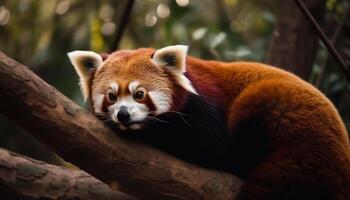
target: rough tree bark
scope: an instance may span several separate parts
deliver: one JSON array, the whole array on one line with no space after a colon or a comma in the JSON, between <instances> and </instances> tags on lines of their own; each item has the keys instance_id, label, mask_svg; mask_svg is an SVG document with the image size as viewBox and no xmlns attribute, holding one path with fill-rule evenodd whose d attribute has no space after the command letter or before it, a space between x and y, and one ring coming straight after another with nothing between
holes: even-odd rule
<instances>
[{"instance_id":1,"label":"rough tree bark","mask_svg":"<svg viewBox=\"0 0 350 200\"><path fill-rule=\"evenodd\" d=\"M133 142L121 137L123 133L114 133L91 114L78 106L51 86L46 83L25 67L0 52L0 111L31 133L40 141L46 144L63 158L79 167L95 177L108 184L117 181L120 186L120 190L133 196L150 199L214 199L218 200L233 199L239 190L240 180L229 174L201 168L192 164L186 163L146 145Z\"/></svg>"},{"instance_id":2,"label":"rough tree bark","mask_svg":"<svg viewBox=\"0 0 350 200\"><path fill-rule=\"evenodd\" d=\"M80 170L71 170L63 167L51 165L46 163L13 153L0 148L0 194L2 200L24 199L37 200L41 199L52 200L69 200L73 199L88 200L96 200L100 199L109 200L136 200L136 199L116 191L111 190L107 185L92 177L88 174Z\"/></svg>"},{"instance_id":3,"label":"rough tree bark","mask_svg":"<svg viewBox=\"0 0 350 200\"><path fill-rule=\"evenodd\" d=\"M268 63L272 65L280 67L292 72L293 72L301 77L305 80L308 80L311 72L313 63L316 55L318 43L318 37L314 29L302 13L293 0L287 0L283 1L278 1L277 6L277 11L276 22L269 53ZM322 22L324 15L326 0L302 0L306 5L318 22Z\"/></svg>"}]
</instances>

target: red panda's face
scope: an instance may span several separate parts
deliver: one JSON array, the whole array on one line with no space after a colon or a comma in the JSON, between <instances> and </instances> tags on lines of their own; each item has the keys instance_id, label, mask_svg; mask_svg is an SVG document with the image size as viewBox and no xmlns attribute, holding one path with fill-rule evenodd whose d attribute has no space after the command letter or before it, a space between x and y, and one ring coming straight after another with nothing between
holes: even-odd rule
<instances>
[{"instance_id":1,"label":"red panda's face","mask_svg":"<svg viewBox=\"0 0 350 200\"><path fill-rule=\"evenodd\" d=\"M175 84L179 85L190 92L196 93L190 82L183 74L185 71L185 59L187 51L187 46L176 45L164 48L159 50L147 49L141 49L130 51L119 51L110 55L104 62L101 56L92 52L76 51L69 53L70 58L81 79L82 89L85 98L91 100L95 114L104 120L113 122L118 128L123 130L130 129L142 129L149 121L158 121L157 116L171 111L173 105L174 89Z\"/></svg>"}]
</instances>

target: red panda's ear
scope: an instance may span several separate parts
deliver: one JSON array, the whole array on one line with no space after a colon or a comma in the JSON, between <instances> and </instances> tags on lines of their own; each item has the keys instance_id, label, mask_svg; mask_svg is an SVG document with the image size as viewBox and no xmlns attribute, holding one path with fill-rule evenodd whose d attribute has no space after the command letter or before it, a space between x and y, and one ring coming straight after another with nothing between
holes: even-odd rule
<instances>
[{"instance_id":1,"label":"red panda's ear","mask_svg":"<svg viewBox=\"0 0 350 200\"><path fill-rule=\"evenodd\" d=\"M79 75L82 92L85 100L89 97L90 86L89 81L91 74L91 72L97 69L102 65L103 61L103 60L102 56L94 52L90 51L73 51L69 53L68 52L68 56L78 75Z\"/></svg>"},{"instance_id":2,"label":"red panda's ear","mask_svg":"<svg viewBox=\"0 0 350 200\"><path fill-rule=\"evenodd\" d=\"M163 66L169 68L170 70L174 70L180 72L178 73L183 73L187 70L185 69L186 65L186 59L188 48L188 46L182 45L173 45L175 46L170 46L166 47L156 50L152 57L152 60L155 65L159 66Z\"/></svg>"},{"instance_id":3,"label":"red panda's ear","mask_svg":"<svg viewBox=\"0 0 350 200\"><path fill-rule=\"evenodd\" d=\"M182 45L173 45L175 46L170 46L159 49L155 51L151 58L153 63L158 66L163 67L164 67L176 77L179 84L187 90L193 93L197 94L191 83L184 74L186 71L186 58L188 50L188 46Z\"/></svg>"}]
</instances>

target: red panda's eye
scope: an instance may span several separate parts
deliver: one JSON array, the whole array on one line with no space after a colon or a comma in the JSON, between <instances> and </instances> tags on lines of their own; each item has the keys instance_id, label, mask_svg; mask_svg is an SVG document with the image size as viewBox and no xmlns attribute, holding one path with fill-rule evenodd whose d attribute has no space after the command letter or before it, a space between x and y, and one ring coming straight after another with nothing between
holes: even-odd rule
<instances>
[{"instance_id":1,"label":"red panda's eye","mask_svg":"<svg viewBox=\"0 0 350 200\"><path fill-rule=\"evenodd\" d=\"M143 91L138 91L134 94L134 98L138 100L140 100L144 98L145 94Z\"/></svg>"},{"instance_id":2,"label":"red panda's eye","mask_svg":"<svg viewBox=\"0 0 350 200\"><path fill-rule=\"evenodd\" d=\"M108 100L111 102L112 102L116 101L117 97L114 93L110 92L109 92L107 96L108 96Z\"/></svg>"}]
</instances>

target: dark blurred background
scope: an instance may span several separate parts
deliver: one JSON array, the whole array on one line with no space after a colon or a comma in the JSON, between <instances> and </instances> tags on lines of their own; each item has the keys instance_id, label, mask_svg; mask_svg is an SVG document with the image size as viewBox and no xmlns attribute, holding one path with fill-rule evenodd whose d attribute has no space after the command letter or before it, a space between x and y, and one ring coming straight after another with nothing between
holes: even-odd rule
<instances>
[{"instance_id":1,"label":"dark blurred background","mask_svg":"<svg viewBox=\"0 0 350 200\"><path fill-rule=\"evenodd\" d=\"M136 0L129 16L129 21L119 45L119 49L132 49L140 47L161 47L173 44L185 44L190 46L190 54L207 59L214 59L227 61L246 60L269 63L293 72L317 87L327 95L338 109L349 131L350 125L350 87L339 67L322 44L306 19L291 0L278 1L266 0ZM113 47L128 0L4 0L0 0L0 51L27 65L42 78L80 105L85 106L79 90L78 78L68 60L66 53L72 50L92 50L100 53L107 52ZM350 2L346 0L304 0L314 15L345 60L350 61ZM11 121L0 115L0 146L38 159L57 164L65 164L60 158Z\"/></svg>"}]
</instances>

